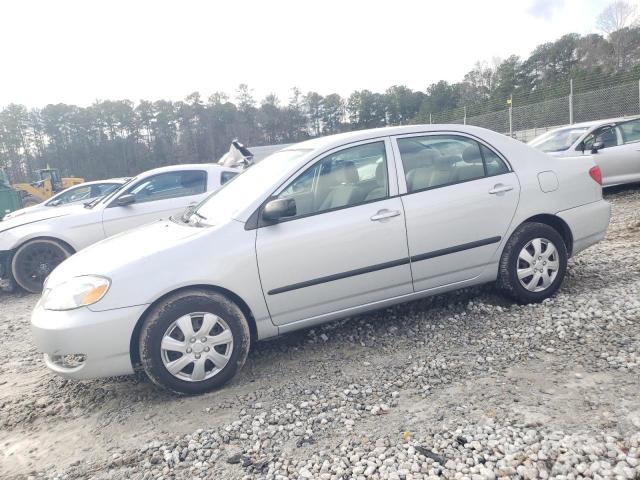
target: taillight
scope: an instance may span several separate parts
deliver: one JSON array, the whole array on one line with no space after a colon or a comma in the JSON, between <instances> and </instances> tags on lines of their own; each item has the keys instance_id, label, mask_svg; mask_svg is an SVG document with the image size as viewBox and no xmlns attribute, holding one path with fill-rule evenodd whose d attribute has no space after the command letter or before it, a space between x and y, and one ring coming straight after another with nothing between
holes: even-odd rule
<instances>
[{"instance_id":1,"label":"taillight","mask_svg":"<svg viewBox=\"0 0 640 480\"><path fill-rule=\"evenodd\" d=\"M589 174L598 184L602 185L602 175L601 170L599 166L594 166L589 170Z\"/></svg>"}]
</instances>

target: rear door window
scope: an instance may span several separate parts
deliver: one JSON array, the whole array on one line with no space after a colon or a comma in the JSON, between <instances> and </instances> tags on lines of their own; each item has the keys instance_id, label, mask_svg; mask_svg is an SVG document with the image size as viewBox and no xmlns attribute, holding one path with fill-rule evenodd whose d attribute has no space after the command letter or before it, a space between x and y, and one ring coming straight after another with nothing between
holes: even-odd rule
<instances>
[{"instance_id":1,"label":"rear door window","mask_svg":"<svg viewBox=\"0 0 640 480\"><path fill-rule=\"evenodd\" d=\"M405 175L408 193L410 193L478 179L488 176L497 175L508 172L509 168L501 158L492 150L470 138L457 135L429 135L422 137L401 138L397 140Z\"/></svg>"},{"instance_id":2,"label":"rear door window","mask_svg":"<svg viewBox=\"0 0 640 480\"><path fill-rule=\"evenodd\" d=\"M640 141L640 118L633 120L618 124L621 131L624 143L634 143Z\"/></svg>"}]
</instances>

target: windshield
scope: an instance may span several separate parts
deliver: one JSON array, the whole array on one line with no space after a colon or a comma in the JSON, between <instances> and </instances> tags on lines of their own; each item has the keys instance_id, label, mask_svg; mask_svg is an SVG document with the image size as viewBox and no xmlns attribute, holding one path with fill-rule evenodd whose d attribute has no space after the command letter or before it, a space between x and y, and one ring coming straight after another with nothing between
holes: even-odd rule
<instances>
[{"instance_id":1,"label":"windshield","mask_svg":"<svg viewBox=\"0 0 640 480\"><path fill-rule=\"evenodd\" d=\"M255 198L280 179L292 167L292 162L311 150L282 150L271 155L265 159L249 168L229 181L225 185L202 201L193 211L198 223L212 224L214 218L232 218L251 204Z\"/></svg>"},{"instance_id":2,"label":"windshield","mask_svg":"<svg viewBox=\"0 0 640 480\"><path fill-rule=\"evenodd\" d=\"M85 207L90 208L94 207L101 202L105 202L109 200L120 193L124 188L129 186L137 177L133 177L124 183L113 190L109 191L107 194L97 198L92 201L85 204Z\"/></svg>"},{"instance_id":3,"label":"windshield","mask_svg":"<svg viewBox=\"0 0 640 480\"><path fill-rule=\"evenodd\" d=\"M529 145L544 152L558 152L566 150L583 134L589 129L586 127L572 127L549 132L533 140Z\"/></svg>"}]
</instances>

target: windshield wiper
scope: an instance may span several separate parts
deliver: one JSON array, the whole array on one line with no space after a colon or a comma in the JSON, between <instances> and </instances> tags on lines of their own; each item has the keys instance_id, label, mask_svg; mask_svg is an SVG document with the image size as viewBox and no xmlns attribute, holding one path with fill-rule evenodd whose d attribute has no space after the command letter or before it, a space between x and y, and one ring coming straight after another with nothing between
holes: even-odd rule
<instances>
[{"instance_id":1,"label":"windshield wiper","mask_svg":"<svg viewBox=\"0 0 640 480\"><path fill-rule=\"evenodd\" d=\"M85 203L84 202L84 207L87 208L93 208L104 196L96 198L92 201Z\"/></svg>"},{"instance_id":2,"label":"windshield wiper","mask_svg":"<svg viewBox=\"0 0 640 480\"><path fill-rule=\"evenodd\" d=\"M193 207L189 209L182 215L181 219L183 223L192 224L198 226L200 225L202 221L206 221L207 217L204 216L196 211L195 210L194 212ZM191 219L194 215L197 219L198 220L195 222L191 222Z\"/></svg>"}]
</instances>

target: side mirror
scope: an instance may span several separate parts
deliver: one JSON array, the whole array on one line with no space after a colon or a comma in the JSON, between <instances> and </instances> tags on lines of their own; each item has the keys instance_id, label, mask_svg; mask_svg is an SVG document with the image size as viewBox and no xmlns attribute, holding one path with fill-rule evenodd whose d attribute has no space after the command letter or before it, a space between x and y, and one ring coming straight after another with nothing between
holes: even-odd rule
<instances>
[{"instance_id":1,"label":"side mirror","mask_svg":"<svg viewBox=\"0 0 640 480\"><path fill-rule=\"evenodd\" d=\"M283 198L269 201L263 208L262 217L264 220L271 221L277 221L283 218L291 217L296 215L297 211L295 199L291 198Z\"/></svg>"},{"instance_id":2,"label":"side mirror","mask_svg":"<svg viewBox=\"0 0 640 480\"><path fill-rule=\"evenodd\" d=\"M48 203L48 206L54 206L52 207L58 206L62 204L61 200L58 199Z\"/></svg>"},{"instance_id":3,"label":"side mirror","mask_svg":"<svg viewBox=\"0 0 640 480\"><path fill-rule=\"evenodd\" d=\"M131 194L126 194L121 196L116 200L116 204L119 206L127 206L131 204L135 203L136 200L135 195Z\"/></svg>"},{"instance_id":4,"label":"side mirror","mask_svg":"<svg viewBox=\"0 0 640 480\"><path fill-rule=\"evenodd\" d=\"M598 141L593 144L591 152L593 154L598 153L598 151L606 147L603 141Z\"/></svg>"}]
</instances>

